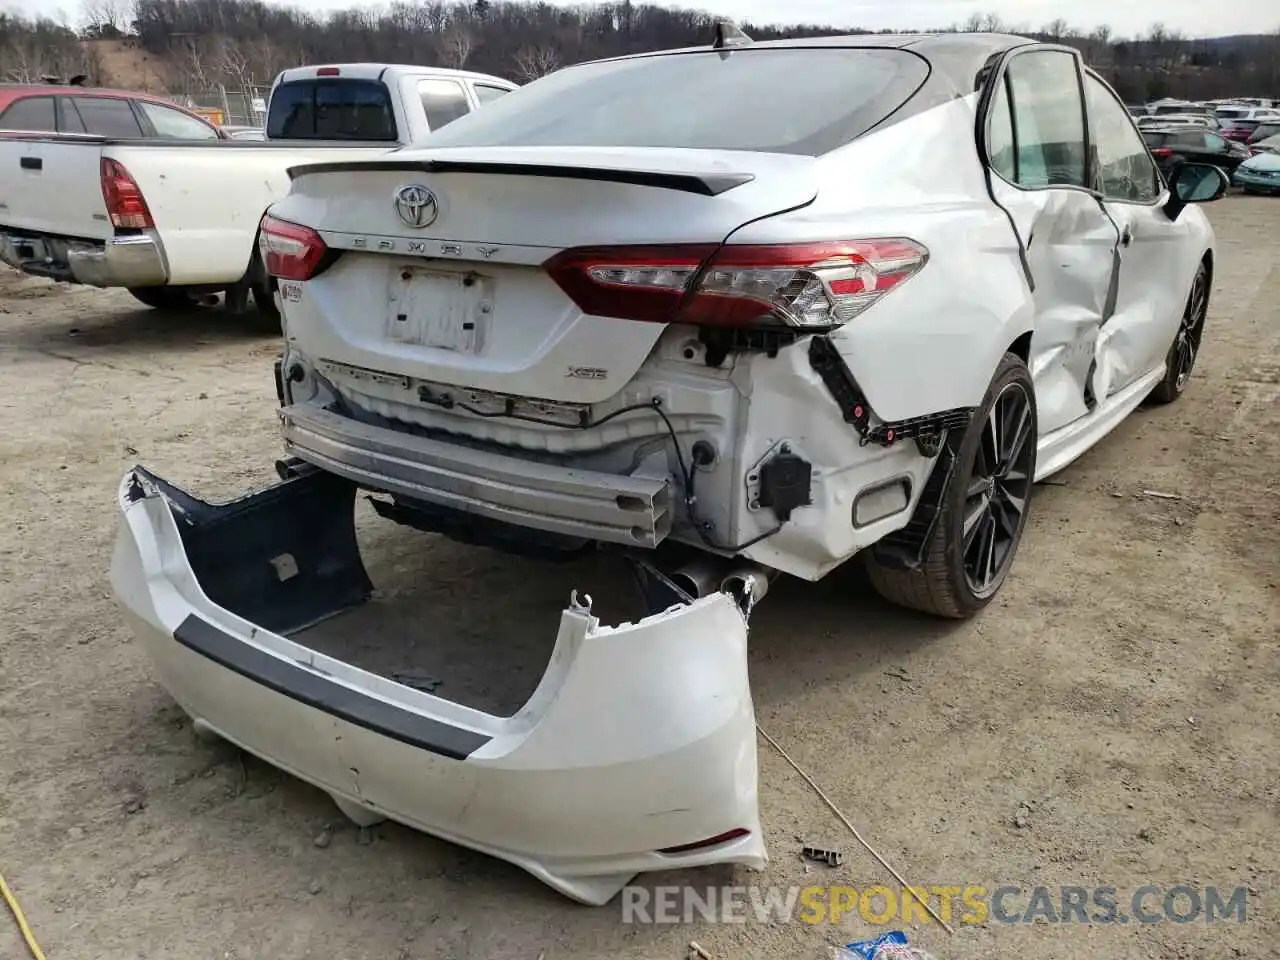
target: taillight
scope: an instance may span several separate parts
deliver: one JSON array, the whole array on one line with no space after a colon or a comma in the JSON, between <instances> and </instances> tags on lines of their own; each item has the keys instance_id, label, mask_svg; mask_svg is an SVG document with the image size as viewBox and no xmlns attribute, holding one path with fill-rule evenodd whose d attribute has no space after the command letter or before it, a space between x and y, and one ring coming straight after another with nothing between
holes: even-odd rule
<instances>
[{"instance_id":1,"label":"taillight","mask_svg":"<svg viewBox=\"0 0 1280 960\"><path fill-rule=\"evenodd\" d=\"M1151 152L1154 157L1162 159L1166 159L1172 156L1174 151L1169 147L1159 147L1153 149Z\"/></svg>"},{"instance_id":2,"label":"taillight","mask_svg":"<svg viewBox=\"0 0 1280 960\"><path fill-rule=\"evenodd\" d=\"M829 329L851 320L920 270L929 256L925 248L910 240L896 238L778 245L630 247L604 247L566 250L547 261L544 268L585 314L641 321L728 327L775 324L804 329Z\"/></svg>"},{"instance_id":3,"label":"taillight","mask_svg":"<svg viewBox=\"0 0 1280 960\"><path fill-rule=\"evenodd\" d=\"M310 228L266 215L261 221L259 235L259 248L266 271L272 276L286 280L303 281L311 278L325 259L329 251L322 238Z\"/></svg>"},{"instance_id":4,"label":"taillight","mask_svg":"<svg viewBox=\"0 0 1280 960\"><path fill-rule=\"evenodd\" d=\"M102 158L100 165L101 188L107 212L114 228L147 229L155 227L153 219L139 186L123 165L114 159Z\"/></svg>"}]
</instances>

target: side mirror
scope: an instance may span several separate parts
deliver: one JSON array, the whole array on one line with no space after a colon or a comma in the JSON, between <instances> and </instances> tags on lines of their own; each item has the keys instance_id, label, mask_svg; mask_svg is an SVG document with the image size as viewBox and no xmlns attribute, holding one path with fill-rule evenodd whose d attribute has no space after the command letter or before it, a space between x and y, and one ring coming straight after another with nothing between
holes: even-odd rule
<instances>
[{"instance_id":1,"label":"side mirror","mask_svg":"<svg viewBox=\"0 0 1280 960\"><path fill-rule=\"evenodd\" d=\"M1230 184L1229 177L1219 168L1210 164L1192 163L1183 163L1175 167L1168 178L1171 195L1164 208L1166 215L1175 222L1187 205L1216 201L1225 194Z\"/></svg>"}]
</instances>

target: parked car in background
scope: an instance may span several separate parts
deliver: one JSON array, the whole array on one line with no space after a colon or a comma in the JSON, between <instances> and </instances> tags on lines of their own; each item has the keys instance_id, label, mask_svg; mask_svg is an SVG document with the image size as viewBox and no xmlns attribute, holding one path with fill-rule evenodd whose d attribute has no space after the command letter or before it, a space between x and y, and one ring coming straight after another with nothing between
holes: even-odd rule
<instances>
[{"instance_id":1,"label":"parked car in background","mask_svg":"<svg viewBox=\"0 0 1280 960\"><path fill-rule=\"evenodd\" d=\"M877 589L896 603L945 618L973 617L1000 593L1035 505L1034 481L1056 474L1116 429L1145 399L1174 403L1187 386L1202 339L1215 259L1213 228L1197 204L1220 197L1228 181L1217 167L1185 163L1166 184L1120 99L1074 50L993 34L838 36L756 43L723 27L714 46L620 57L563 68L395 154L304 166L262 222L262 251L281 288L286 344L276 383L285 451L280 484L223 505L202 502L138 466L122 477L112 585L162 683L203 728L321 787L358 824L389 817L511 861L579 901L606 903L638 872L730 863L765 866L747 645L750 613L778 574L813 582L864 559ZM579 592L546 625L550 658L527 701L501 713L464 704L447 678L440 693L411 689L389 668L409 645L431 642L428 614L392 613L389 599L354 613L350 661L321 646L314 624L334 625L371 596L352 511L360 487L384 519L516 553L564 559L617 550L644 579L646 608L609 627ZM494 683L514 669L497 637L486 648ZM852 632L865 614L853 605L830 615Z\"/></svg>"},{"instance_id":2,"label":"parked car in background","mask_svg":"<svg viewBox=\"0 0 1280 960\"><path fill-rule=\"evenodd\" d=\"M42 108L47 118L60 119L63 100L75 106L85 129L64 129L59 122L46 132L8 133L0 142L0 260L27 273L73 283L126 288L143 304L161 309L188 307L195 298L222 293L232 311L246 310L249 297L268 317L278 317L272 280L265 274L257 246L258 224L266 207L289 191L290 168L312 162L381 154L419 140L517 86L489 75L438 68L365 63L290 69L276 79L269 102L265 142L225 137L211 123L144 95L86 97L65 87L51 89ZM34 110L27 96L13 106Z\"/></svg>"},{"instance_id":3,"label":"parked car in background","mask_svg":"<svg viewBox=\"0 0 1280 960\"><path fill-rule=\"evenodd\" d=\"M1276 134L1268 138L1249 145L1249 149L1255 154L1269 153L1273 154L1280 153L1280 134Z\"/></svg>"},{"instance_id":4,"label":"parked car in background","mask_svg":"<svg viewBox=\"0 0 1280 960\"><path fill-rule=\"evenodd\" d=\"M1179 164L1187 161L1212 164L1229 173L1251 155L1249 149L1242 144L1230 141L1211 131L1189 127L1146 129L1141 133L1161 169L1166 176Z\"/></svg>"},{"instance_id":5,"label":"parked car in background","mask_svg":"<svg viewBox=\"0 0 1280 960\"><path fill-rule=\"evenodd\" d=\"M1232 182L1246 193L1254 194L1258 193L1275 194L1280 193L1280 145L1273 150L1258 153L1240 164L1233 173ZM1280 144L1280 136L1275 139Z\"/></svg>"},{"instance_id":6,"label":"parked car in background","mask_svg":"<svg viewBox=\"0 0 1280 960\"><path fill-rule=\"evenodd\" d=\"M1137 125L1140 130L1169 127L1193 127L1218 131L1221 126L1215 118L1206 114L1177 114L1175 115L1149 116L1137 118Z\"/></svg>"},{"instance_id":7,"label":"parked car in background","mask_svg":"<svg viewBox=\"0 0 1280 960\"><path fill-rule=\"evenodd\" d=\"M1254 129L1247 142L1250 147L1270 138L1280 135L1280 121L1275 122L1262 122Z\"/></svg>"},{"instance_id":8,"label":"parked car in background","mask_svg":"<svg viewBox=\"0 0 1280 960\"><path fill-rule=\"evenodd\" d=\"M66 85L1 84L0 89L0 133L86 134L119 139L219 140L223 138L216 126L200 116L163 98L143 93Z\"/></svg>"}]
</instances>

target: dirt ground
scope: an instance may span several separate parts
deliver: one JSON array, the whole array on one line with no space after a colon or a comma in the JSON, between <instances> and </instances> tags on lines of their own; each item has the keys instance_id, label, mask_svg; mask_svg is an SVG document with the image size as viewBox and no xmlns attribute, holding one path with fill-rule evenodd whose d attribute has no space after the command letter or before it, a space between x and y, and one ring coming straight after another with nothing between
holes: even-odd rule
<instances>
[{"instance_id":1,"label":"dirt ground","mask_svg":"<svg viewBox=\"0 0 1280 960\"><path fill-rule=\"evenodd\" d=\"M1221 247L1206 344L1188 395L1170 408L1140 410L1098 447L1037 493L1032 524L1002 598L976 621L942 625L887 607L843 571L820 585L784 584L756 612L751 663L758 718L914 884L1114 885L1121 901L1143 884L1249 889L1245 923L961 925L953 938L932 924L908 931L935 959L1280 957L1280 629L1280 201L1228 198L1211 208ZM116 525L115 492L122 471L137 461L205 496L229 496L269 482L279 449L270 365L278 343L253 322L209 309L174 318L139 309L127 294L60 287L6 273L0 279L0 748L0 865L51 960L234 960L466 958L683 958L692 938L714 958L821 958L828 946L879 931L850 912L837 928L796 922L623 926L619 904L589 909L565 900L516 868L388 823L363 832L345 825L326 796L223 744L198 741L121 622L106 579ZM767 872L709 870L644 878L642 884L881 884L889 879L773 752L761 745L761 807L773 860ZM425 583L474 643L522 629L541 584L522 562L414 533L394 562ZM842 868L805 867L797 838L844 849ZM9 918L0 916L0 958L25 956ZM331 843L314 841L332 823Z\"/></svg>"}]
</instances>

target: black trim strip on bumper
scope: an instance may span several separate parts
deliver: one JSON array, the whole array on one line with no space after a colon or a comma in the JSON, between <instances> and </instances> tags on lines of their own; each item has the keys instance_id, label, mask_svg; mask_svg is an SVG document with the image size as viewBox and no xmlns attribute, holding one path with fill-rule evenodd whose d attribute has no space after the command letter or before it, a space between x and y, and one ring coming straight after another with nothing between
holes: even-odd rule
<instances>
[{"instance_id":1,"label":"black trim strip on bumper","mask_svg":"<svg viewBox=\"0 0 1280 960\"><path fill-rule=\"evenodd\" d=\"M185 647L234 672L293 699L372 731L432 753L462 761L490 741L491 737L419 715L329 680L301 666L290 663L247 644L196 614L191 614L174 630L174 638Z\"/></svg>"}]
</instances>

